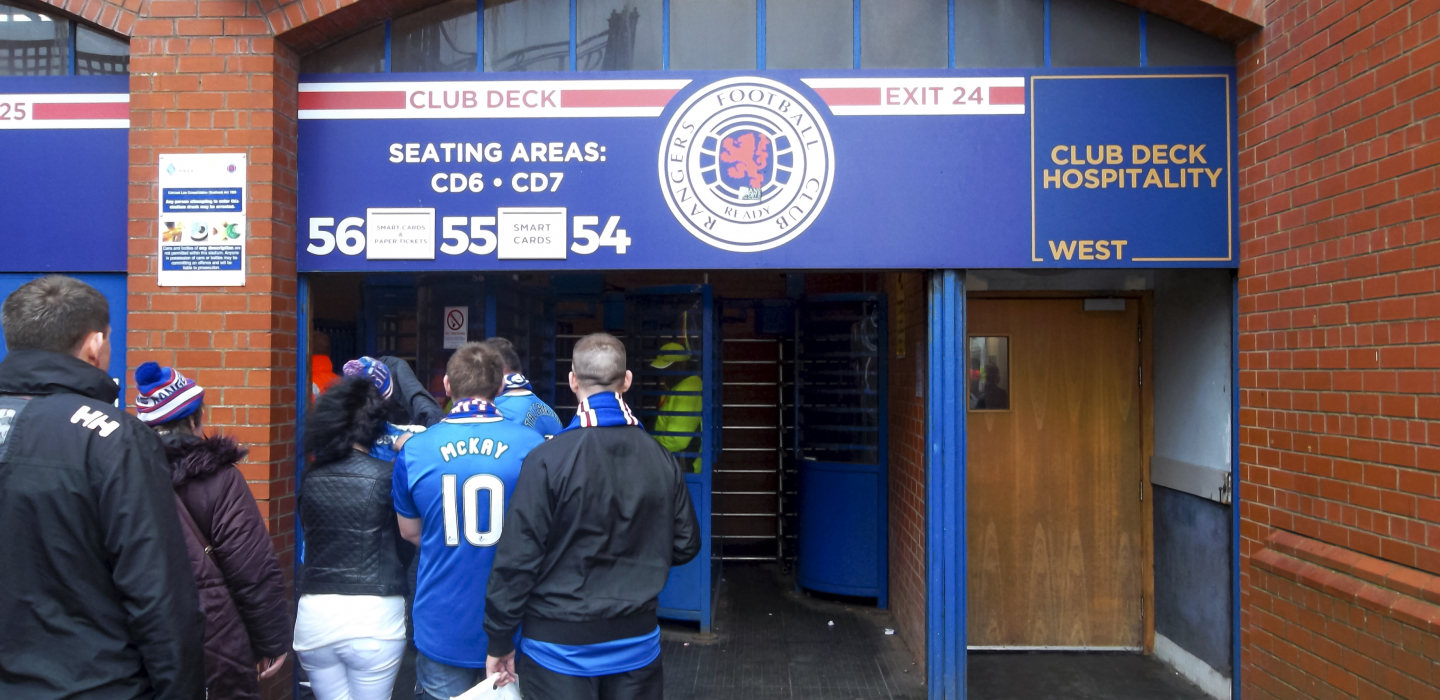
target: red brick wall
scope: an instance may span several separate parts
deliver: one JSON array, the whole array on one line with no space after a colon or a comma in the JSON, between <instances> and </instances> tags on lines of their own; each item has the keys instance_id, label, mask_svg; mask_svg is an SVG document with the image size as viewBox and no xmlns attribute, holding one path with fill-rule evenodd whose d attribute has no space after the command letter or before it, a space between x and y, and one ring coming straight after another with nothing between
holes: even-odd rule
<instances>
[{"instance_id":1,"label":"red brick wall","mask_svg":"<svg viewBox=\"0 0 1440 700\"><path fill-rule=\"evenodd\" d=\"M211 428L232 435L251 450L242 468L269 528L281 563L288 575L293 561L296 355L295 179L296 55L275 40L265 19L249 15L249 3L218 0L152 0L134 27L131 48L129 329L129 364L153 360L191 372L205 389ZM241 152L248 154L248 267L245 288L164 288L156 285L157 158L166 153ZM267 685L268 697L288 696L290 687L288 671Z\"/></svg>"},{"instance_id":2,"label":"red brick wall","mask_svg":"<svg viewBox=\"0 0 1440 700\"><path fill-rule=\"evenodd\" d=\"M1254 657L1255 670L1246 676L1248 697L1309 697L1440 698L1440 588L1440 578L1294 534L1277 530L1266 540L1266 546L1252 557L1250 615L1257 636L1265 641Z\"/></svg>"},{"instance_id":3,"label":"red brick wall","mask_svg":"<svg viewBox=\"0 0 1440 700\"><path fill-rule=\"evenodd\" d=\"M57 8L131 37L131 90L129 242L129 369L149 359L178 367L206 388L207 419L213 429L232 435L251 449L241 468L250 485L288 578L293 558L296 358L295 187L296 52L274 38L275 30L257 4L238 0L125 0L123 4L99 0L51 0ZM155 284L157 165L159 153L244 152L248 162L248 275L244 288L163 288ZM283 673L265 684L266 698L289 697L291 662Z\"/></svg>"},{"instance_id":4,"label":"red brick wall","mask_svg":"<svg viewBox=\"0 0 1440 700\"><path fill-rule=\"evenodd\" d=\"M913 654L923 678L926 664L926 535L925 492L926 469L925 396L916 396L916 385L927 381L923 353L928 352L928 324L926 275L922 273L893 273L885 275L885 288L890 304L890 345L888 422L889 458L889 600L899 634Z\"/></svg>"},{"instance_id":5,"label":"red brick wall","mask_svg":"<svg viewBox=\"0 0 1440 700\"><path fill-rule=\"evenodd\" d=\"M1429 626L1402 624L1402 592L1392 580L1440 572L1440 431L1436 371L1440 366L1440 309L1435 268L1440 261L1440 167L1440 1L1308 2L1277 0L1264 7L1265 30L1245 41L1238 50L1242 244L1241 351L1242 681L1248 697L1413 697L1433 692L1433 681L1407 653L1440 660L1440 640ZM1361 559L1394 572L1361 598L1334 561ZM1330 563L1293 565L1298 559L1278 544L1296 536L1329 548Z\"/></svg>"}]
</instances>

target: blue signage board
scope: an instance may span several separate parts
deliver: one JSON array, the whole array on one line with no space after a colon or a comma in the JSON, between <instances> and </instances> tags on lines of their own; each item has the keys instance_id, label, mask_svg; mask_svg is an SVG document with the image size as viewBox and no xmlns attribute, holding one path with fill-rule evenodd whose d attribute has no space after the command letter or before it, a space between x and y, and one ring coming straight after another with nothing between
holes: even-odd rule
<instances>
[{"instance_id":1,"label":"blue signage board","mask_svg":"<svg viewBox=\"0 0 1440 700\"><path fill-rule=\"evenodd\" d=\"M0 238L4 243L0 272L126 271L128 183L128 76L68 76L64 77L0 77L0 191L5 198L0 210Z\"/></svg>"},{"instance_id":2,"label":"blue signage board","mask_svg":"<svg viewBox=\"0 0 1440 700\"><path fill-rule=\"evenodd\" d=\"M521 74L306 75L300 83L298 268L302 271L723 269L840 269L1233 266L1237 265L1233 69L1082 73L1058 71L787 71Z\"/></svg>"}]
</instances>

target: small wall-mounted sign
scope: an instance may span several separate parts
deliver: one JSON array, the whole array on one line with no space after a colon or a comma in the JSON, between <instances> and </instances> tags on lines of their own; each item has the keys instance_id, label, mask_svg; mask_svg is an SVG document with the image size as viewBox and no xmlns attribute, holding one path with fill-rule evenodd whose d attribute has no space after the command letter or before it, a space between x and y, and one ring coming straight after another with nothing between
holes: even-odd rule
<instances>
[{"instance_id":1,"label":"small wall-mounted sign","mask_svg":"<svg viewBox=\"0 0 1440 700\"><path fill-rule=\"evenodd\" d=\"M452 306L443 308L443 349L457 349L464 345L468 340L469 312L468 306Z\"/></svg>"},{"instance_id":2,"label":"small wall-mounted sign","mask_svg":"<svg viewBox=\"0 0 1440 700\"><path fill-rule=\"evenodd\" d=\"M160 154L159 159L159 248L158 285L163 286L243 286L245 282L245 256L247 233L245 198L246 178L246 155L242 153L207 153L203 154Z\"/></svg>"}]
</instances>

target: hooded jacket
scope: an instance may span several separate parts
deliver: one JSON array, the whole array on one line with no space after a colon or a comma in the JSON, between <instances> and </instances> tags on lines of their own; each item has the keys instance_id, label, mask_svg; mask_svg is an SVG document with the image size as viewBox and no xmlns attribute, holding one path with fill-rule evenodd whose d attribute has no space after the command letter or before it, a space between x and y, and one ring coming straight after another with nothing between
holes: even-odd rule
<instances>
[{"instance_id":1,"label":"hooded jacket","mask_svg":"<svg viewBox=\"0 0 1440 700\"><path fill-rule=\"evenodd\" d=\"M235 466L248 453L230 437L218 435L203 438L184 433L172 433L161 436L171 466L170 479L175 492L212 549L207 557L204 543L195 541L187 527L186 536L192 569L206 617L205 669L209 700L260 698L260 690L255 665L261 659L279 657L291 648L292 626L282 573L267 530L244 477Z\"/></svg>"},{"instance_id":2,"label":"hooded jacket","mask_svg":"<svg viewBox=\"0 0 1440 700\"><path fill-rule=\"evenodd\" d=\"M43 700L77 697L96 700L197 700L204 697L203 654L204 620L189 562L162 445L153 430L114 406L118 387L106 373L74 357L41 350L12 350L0 364L0 534L0 694L7 700Z\"/></svg>"}]
</instances>

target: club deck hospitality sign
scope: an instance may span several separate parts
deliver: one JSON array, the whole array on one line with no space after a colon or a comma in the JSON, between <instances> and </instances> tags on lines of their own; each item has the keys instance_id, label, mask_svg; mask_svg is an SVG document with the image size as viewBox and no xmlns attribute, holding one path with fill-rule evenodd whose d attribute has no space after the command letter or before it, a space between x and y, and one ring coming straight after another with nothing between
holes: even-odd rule
<instances>
[{"instance_id":1,"label":"club deck hospitality sign","mask_svg":"<svg viewBox=\"0 0 1440 700\"><path fill-rule=\"evenodd\" d=\"M245 241L247 236L245 211L246 157L244 153L207 153L203 154L160 154L159 159L159 256L158 285L163 286L243 286L245 281ZM377 235L376 246L382 245L383 236Z\"/></svg>"},{"instance_id":2,"label":"club deck hospitality sign","mask_svg":"<svg viewBox=\"0 0 1440 700\"><path fill-rule=\"evenodd\" d=\"M422 75L407 82L392 74L302 76L299 109L299 269L306 271L1114 267L1197 266L1234 267L1233 69L1079 75L1056 71L802 71L549 74Z\"/></svg>"}]
</instances>

